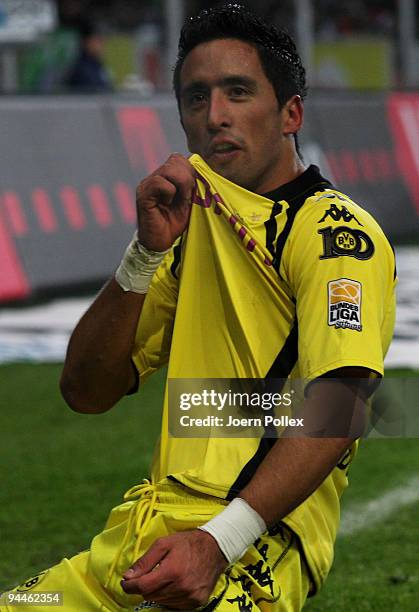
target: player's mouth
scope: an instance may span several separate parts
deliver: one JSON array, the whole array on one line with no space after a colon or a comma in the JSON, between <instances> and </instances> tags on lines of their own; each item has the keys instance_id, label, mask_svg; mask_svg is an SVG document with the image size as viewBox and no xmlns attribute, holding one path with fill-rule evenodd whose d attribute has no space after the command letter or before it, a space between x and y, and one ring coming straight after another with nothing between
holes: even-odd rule
<instances>
[{"instance_id":1,"label":"player's mouth","mask_svg":"<svg viewBox=\"0 0 419 612\"><path fill-rule=\"evenodd\" d=\"M229 140L221 140L212 143L209 150L209 156L213 161L220 162L226 162L231 160L235 158L240 154L241 148L238 144L233 141Z\"/></svg>"}]
</instances>

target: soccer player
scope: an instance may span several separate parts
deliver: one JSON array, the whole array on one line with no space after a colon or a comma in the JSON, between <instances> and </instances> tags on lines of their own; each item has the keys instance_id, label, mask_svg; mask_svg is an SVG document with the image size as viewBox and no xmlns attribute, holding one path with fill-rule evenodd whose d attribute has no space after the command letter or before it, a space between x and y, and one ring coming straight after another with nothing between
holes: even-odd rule
<instances>
[{"instance_id":1,"label":"soccer player","mask_svg":"<svg viewBox=\"0 0 419 612\"><path fill-rule=\"evenodd\" d=\"M104 413L166 363L169 379L307 379L302 411L310 421L311 436L179 437L168 435L169 400L166 388L161 434L154 457L150 480L134 487L111 513L103 532L94 538L90 549L33 578L20 588L24 591L63 591L65 610L139 610L145 608L194 609L228 611L297 611L322 585L331 566L339 516L339 499L347 483L347 470L356 450L356 410L361 415L374 384L383 374L383 360L391 339L394 320L395 263L392 249L374 218L338 190L313 166L306 168L299 154L297 136L303 121L303 99L306 93L304 69L291 38L235 4L207 10L186 21L181 34L174 84L181 120L192 156L188 159L176 153L138 185L138 230L117 271L76 327L71 338L61 383L64 396L74 410L87 413ZM342 433L340 423L348 416L354 420Z\"/></svg>"}]
</instances>

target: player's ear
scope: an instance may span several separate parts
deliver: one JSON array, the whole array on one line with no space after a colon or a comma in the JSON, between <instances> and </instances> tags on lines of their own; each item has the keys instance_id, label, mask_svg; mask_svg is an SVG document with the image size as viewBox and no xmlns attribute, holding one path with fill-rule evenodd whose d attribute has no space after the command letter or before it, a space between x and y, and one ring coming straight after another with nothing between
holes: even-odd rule
<instances>
[{"instance_id":1,"label":"player's ear","mask_svg":"<svg viewBox=\"0 0 419 612\"><path fill-rule=\"evenodd\" d=\"M284 123L283 132L285 135L292 134L296 134L301 128L303 124L304 109L302 100L300 95L294 95L283 105L282 111L284 119Z\"/></svg>"}]
</instances>

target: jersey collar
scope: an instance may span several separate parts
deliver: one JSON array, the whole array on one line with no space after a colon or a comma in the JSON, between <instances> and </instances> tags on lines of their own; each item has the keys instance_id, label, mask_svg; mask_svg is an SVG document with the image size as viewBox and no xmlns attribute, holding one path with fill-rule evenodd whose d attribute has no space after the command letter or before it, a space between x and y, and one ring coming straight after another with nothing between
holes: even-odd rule
<instances>
[{"instance_id":1,"label":"jersey collar","mask_svg":"<svg viewBox=\"0 0 419 612\"><path fill-rule=\"evenodd\" d=\"M315 165L310 165L301 175L289 182L269 192L262 194L262 196L276 202L283 200L290 202L304 195L308 197L317 191L329 188L333 188L333 185L325 178L321 174L319 168Z\"/></svg>"}]
</instances>

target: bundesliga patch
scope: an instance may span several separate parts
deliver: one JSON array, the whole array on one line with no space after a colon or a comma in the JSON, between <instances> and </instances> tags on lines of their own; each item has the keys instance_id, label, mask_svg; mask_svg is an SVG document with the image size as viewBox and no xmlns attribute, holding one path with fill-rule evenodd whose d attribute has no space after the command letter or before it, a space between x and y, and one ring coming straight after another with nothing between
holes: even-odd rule
<instances>
[{"instance_id":1,"label":"bundesliga patch","mask_svg":"<svg viewBox=\"0 0 419 612\"><path fill-rule=\"evenodd\" d=\"M337 328L344 328L358 331L362 331L361 316L362 285L358 281L342 278L328 282L328 325Z\"/></svg>"}]
</instances>

